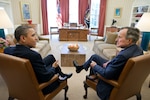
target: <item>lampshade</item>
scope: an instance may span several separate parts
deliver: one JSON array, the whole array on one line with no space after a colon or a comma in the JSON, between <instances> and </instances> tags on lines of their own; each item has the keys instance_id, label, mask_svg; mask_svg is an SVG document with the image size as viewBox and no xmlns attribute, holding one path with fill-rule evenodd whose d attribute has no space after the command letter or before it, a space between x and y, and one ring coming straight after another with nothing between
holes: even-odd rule
<instances>
[{"instance_id":1,"label":"lampshade","mask_svg":"<svg viewBox=\"0 0 150 100\"><path fill-rule=\"evenodd\" d=\"M7 28L13 28L13 25L11 21L3 8L0 8L0 29Z\"/></svg>"},{"instance_id":2,"label":"lampshade","mask_svg":"<svg viewBox=\"0 0 150 100\"><path fill-rule=\"evenodd\" d=\"M136 26L139 30L140 28L140 31L145 32L150 32L150 13L144 13L139 21Z\"/></svg>"}]
</instances>

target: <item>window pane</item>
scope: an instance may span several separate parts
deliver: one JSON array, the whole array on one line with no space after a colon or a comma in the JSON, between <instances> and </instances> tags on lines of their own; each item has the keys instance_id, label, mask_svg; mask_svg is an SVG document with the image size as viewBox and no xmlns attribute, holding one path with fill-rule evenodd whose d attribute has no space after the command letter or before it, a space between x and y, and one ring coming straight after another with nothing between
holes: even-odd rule
<instances>
[{"instance_id":1,"label":"window pane","mask_svg":"<svg viewBox=\"0 0 150 100\"><path fill-rule=\"evenodd\" d=\"M90 19L90 27L94 28L98 28L99 18L99 12L100 0L91 0L91 6Z\"/></svg>"},{"instance_id":2,"label":"window pane","mask_svg":"<svg viewBox=\"0 0 150 100\"><path fill-rule=\"evenodd\" d=\"M48 16L48 23L49 27L52 26L57 26L56 16L57 14L56 4L56 0L47 0L47 4Z\"/></svg>"},{"instance_id":3,"label":"window pane","mask_svg":"<svg viewBox=\"0 0 150 100\"><path fill-rule=\"evenodd\" d=\"M78 0L69 0L69 22L72 23L78 23Z\"/></svg>"}]
</instances>

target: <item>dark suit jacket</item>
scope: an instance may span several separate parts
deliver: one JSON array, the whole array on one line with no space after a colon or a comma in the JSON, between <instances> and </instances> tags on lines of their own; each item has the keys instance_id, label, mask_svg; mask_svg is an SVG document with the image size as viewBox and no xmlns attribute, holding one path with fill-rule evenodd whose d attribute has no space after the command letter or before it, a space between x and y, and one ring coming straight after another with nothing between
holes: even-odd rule
<instances>
[{"instance_id":1,"label":"dark suit jacket","mask_svg":"<svg viewBox=\"0 0 150 100\"><path fill-rule=\"evenodd\" d=\"M36 75L39 82L40 83L45 82L49 80L53 77L55 73L55 69L53 68L50 69L52 70L47 70L42 58L40 54L36 52L25 46L21 45L17 45L13 47L9 47L4 50L4 53L13 55L19 57L29 59L31 63Z\"/></svg>"},{"instance_id":2,"label":"dark suit jacket","mask_svg":"<svg viewBox=\"0 0 150 100\"><path fill-rule=\"evenodd\" d=\"M12 55L23 58L29 59L32 65L33 69L35 72L38 82L41 83L48 81L54 76L55 72L55 68L51 67L48 68L50 69L46 69L46 64L44 63L42 58L40 54L32 50L28 47L21 45L17 45L13 47L7 47L4 51L4 53ZM51 92L57 88L59 86L60 82L57 80L42 90L44 94L47 94Z\"/></svg>"},{"instance_id":3,"label":"dark suit jacket","mask_svg":"<svg viewBox=\"0 0 150 100\"><path fill-rule=\"evenodd\" d=\"M120 75L121 72L129 58L141 55L143 54L143 50L136 45L134 45L136 44L132 45L124 49L113 59L109 62L106 68L101 67L98 65L97 65L93 68L94 70L95 71L107 79L112 79L117 80ZM97 93L99 97L103 100L108 100L110 93L113 87L110 85L101 80L100 79L97 85Z\"/></svg>"}]
</instances>

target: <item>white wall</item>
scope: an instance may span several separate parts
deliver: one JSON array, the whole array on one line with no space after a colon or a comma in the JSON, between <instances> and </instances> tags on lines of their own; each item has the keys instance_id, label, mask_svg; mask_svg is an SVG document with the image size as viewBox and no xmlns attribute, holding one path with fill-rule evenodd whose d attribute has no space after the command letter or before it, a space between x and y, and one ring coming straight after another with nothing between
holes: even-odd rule
<instances>
[{"instance_id":1,"label":"white wall","mask_svg":"<svg viewBox=\"0 0 150 100\"><path fill-rule=\"evenodd\" d=\"M112 19L116 19L117 21L116 25L119 27L125 26L129 26L130 24L130 22L132 11L133 6L146 5L150 5L150 0L107 0L107 4L106 15L105 25L108 26L110 26L112 22ZM114 9L119 7L122 8L122 13L121 17L117 18L114 17Z\"/></svg>"},{"instance_id":2,"label":"white wall","mask_svg":"<svg viewBox=\"0 0 150 100\"><path fill-rule=\"evenodd\" d=\"M107 26L111 26L112 20L112 19L116 19L117 21L116 25L120 27L123 26L128 26L130 21L130 17L131 13L132 5L135 0L107 0L106 16L105 26L106 25ZM121 17L114 17L115 8L121 8L122 10Z\"/></svg>"},{"instance_id":3,"label":"white wall","mask_svg":"<svg viewBox=\"0 0 150 100\"><path fill-rule=\"evenodd\" d=\"M33 24L37 24L38 26L38 31L37 29L38 34L42 34L42 29L41 22L42 24L41 17L41 12L40 8L41 6L40 1L42 0L10 0L12 5L12 10L14 18L14 25L15 29L18 25L25 24L29 23L28 22L23 20L22 18L21 7L21 2L25 3L29 3L30 4L31 12L31 16L32 22Z\"/></svg>"},{"instance_id":4,"label":"white wall","mask_svg":"<svg viewBox=\"0 0 150 100\"><path fill-rule=\"evenodd\" d=\"M40 22L40 0L11 0L12 8L12 10L14 18L14 23L15 25L19 24L23 24L28 22L27 21L23 21L21 11L21 3L20 5L21 2L28 3L30 4L31 12L31 17L33 24L39 24Z\"/></svg>"},{"instance_id":5,"label":"white wall","mask_svg":"<svg viewBox=\"0 0 150 100\"><path fill-rule=\"evenodd\" d=\"M150 5L150 0L136 0L133 2L133 6L141 6Z\"/></svg>"}]
</instances>

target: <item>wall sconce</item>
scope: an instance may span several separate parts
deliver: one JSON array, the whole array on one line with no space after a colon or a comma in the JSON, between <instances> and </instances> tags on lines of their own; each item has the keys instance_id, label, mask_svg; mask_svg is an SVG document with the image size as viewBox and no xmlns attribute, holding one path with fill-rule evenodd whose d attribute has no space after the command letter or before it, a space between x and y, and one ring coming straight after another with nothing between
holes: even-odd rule
<instances>
[{"instance_id":1,"label":"wall sconce","mask_svg":"<svg viewBox=\"0 0 150 100\"><path fill-rule=\"evenodd\" d=\"M140 30L142 33L142 37L141 46L143 50L147 51L149 43L150 37L150 13L144 13L139 21L135 27L137 27L139 30L140 28Z\"/></svg>"},{"instance_id":2,"label":"wall sconce","mask_svg":"<svg viewBox=\"0 0 150 100\"><path fill-rule=\"evenodd\" d=\"M13 25L7 14L3 8L0 8L0 37L4 38L5 39L4 27L5 28L13 28Z\"/></svg>"}]
</instances>

